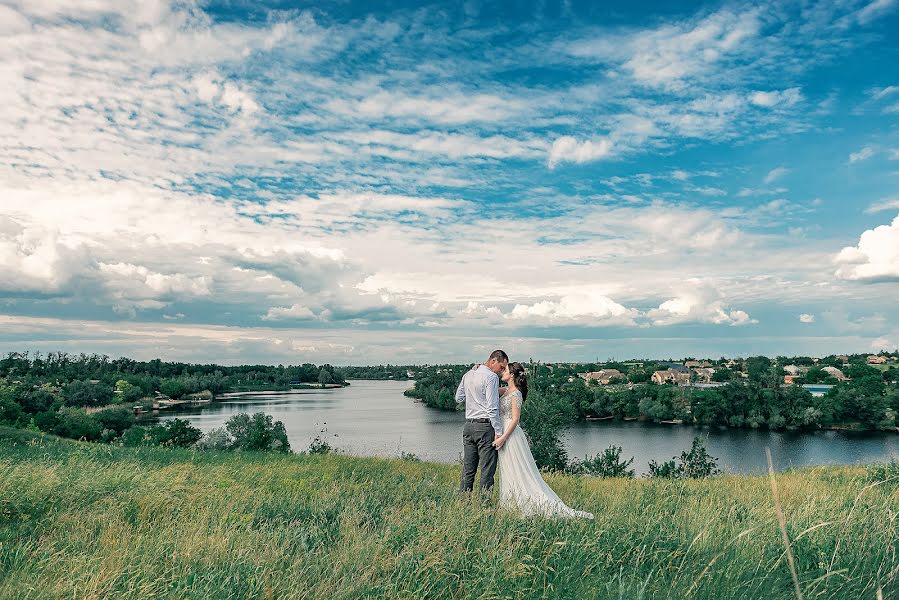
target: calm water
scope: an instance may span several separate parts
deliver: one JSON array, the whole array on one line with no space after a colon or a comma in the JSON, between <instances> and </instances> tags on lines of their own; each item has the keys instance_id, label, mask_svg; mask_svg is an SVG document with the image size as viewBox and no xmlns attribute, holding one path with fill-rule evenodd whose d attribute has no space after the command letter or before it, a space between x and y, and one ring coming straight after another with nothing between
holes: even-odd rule
<instances>
[{"instance_id":1,"label":"calm water","mask_svg":"<svg viewBox=\"0 0 899 600\"><path fill-rule=\"evenodd\" d=\"M455 463L460 459L463 415L435 410L406 398L402 393L412 382L382 381L354 381L350 387L330 390L295 390L287 392L256 392L229 395L226 400L206 408L164 413L158 419L186 418L205 431L222 426L235 413L263 411L284 422L293 450L303 450L323 428L329 443L348 454L387 456L398 456L401 451L414 453L425 460ZM882 462L899 459L899 434L887 433L848 434L841 432L825 432L798 434L737 430L711 430L671 425L648 425L635 422L579 422L567 431L567 447L572 458L600 452L611 444L622 446L624 457L635 457L634 466L639 474L646 471L649 460L664 461L689 448L694 435L706 436L709 451L726 471L759 473L766 469L765 446L770 447L777 469L811 465Z\"/></svg>"}]
</instances>

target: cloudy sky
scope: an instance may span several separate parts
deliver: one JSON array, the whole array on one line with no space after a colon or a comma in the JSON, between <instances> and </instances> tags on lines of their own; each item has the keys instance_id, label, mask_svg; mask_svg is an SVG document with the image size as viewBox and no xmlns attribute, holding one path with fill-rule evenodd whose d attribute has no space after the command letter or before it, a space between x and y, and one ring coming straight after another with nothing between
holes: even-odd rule
<instances>
[{"instance_id":1,"label":"cloudy sky","mask_svg":"<svg viewBox=\"0 0 899 600\"><path fill-rule=\"evenodd\" d=\"M897 348L899 335L899 0L656 3L460 2L373 10L373 2L168 2L164 0L0 0L0 350L59 350L190 361L345 364L471 361L500 345L516 357L550 360L851 352Z\"/></svg>"}]
</instances>

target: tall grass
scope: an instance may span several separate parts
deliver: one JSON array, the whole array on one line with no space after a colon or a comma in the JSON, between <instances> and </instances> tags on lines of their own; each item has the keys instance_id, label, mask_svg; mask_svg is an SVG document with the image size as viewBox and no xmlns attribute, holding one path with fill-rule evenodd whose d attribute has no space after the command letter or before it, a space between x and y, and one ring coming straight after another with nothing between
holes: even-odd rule
<instances>
[{"instance_id":1,"label":"tall grass","mask_svg":"<svg viewBox=\"0 0 899 600\"><path fill-rule=\"evenodd\" d=\"M794 591L770 485L765 477L728 476L697 481L660 481L548 476L548 481L569 505L595 513L596 521L521 519L496 508L496 503L458 497L457 466L332 455L286 455L118 447L71 442L0 429L0 598L356 598L360 597L599 598L790 598ZM864 468L824 467L777 474L777 486L800 585L805 598L853 598L898 597L897 522L899 495L896 479L872 479Z\"/></svg>"}]
</instances>

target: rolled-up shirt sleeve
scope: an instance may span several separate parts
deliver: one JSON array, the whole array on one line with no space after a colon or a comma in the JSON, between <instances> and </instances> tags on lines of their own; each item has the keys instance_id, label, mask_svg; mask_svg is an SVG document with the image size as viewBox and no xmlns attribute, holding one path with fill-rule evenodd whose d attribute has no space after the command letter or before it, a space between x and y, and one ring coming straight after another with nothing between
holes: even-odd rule
<instances>
[{"instance_id":1,"label":"rolled-up shirt sleeve","mask_svg":"<svg viewBox=\"0 0 899 600\"><path fill-rule=\"evenodd\" d=\"M495 374L491 374L492 376L486 378L486 383L485 395L487 402L487 410L490 421L497 435L503 435L503 426L500 418L498 385L499 379Z\"/></svg>"}]
</instances>

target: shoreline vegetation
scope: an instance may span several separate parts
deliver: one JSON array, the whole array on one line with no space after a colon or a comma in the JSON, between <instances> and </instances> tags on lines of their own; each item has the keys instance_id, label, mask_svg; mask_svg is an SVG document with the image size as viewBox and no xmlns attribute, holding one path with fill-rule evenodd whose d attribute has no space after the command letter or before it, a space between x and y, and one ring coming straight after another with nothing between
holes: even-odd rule
<instances>
[{"instance_id":1,"label":"shoreline vegetation","mask_svg":"<svg viewBox=\"0 0 899 600\"><path fill-rule=\"evenodd\" d=\"M899 400L897 352L874 355L793 357L668 361L639 360L611 363L528 363L531 392L521 420L539 468L568 472L599 457L570 462L561 438L566 427L577 420L636 420L664 424L802 431L827 429L897 431ZM0 424L83 440L135 444L148 437L156 442L183 434L144 426L143 413L205 404L228 394L292 389L328 389L349 385L348 379L415 381L405 394L439 410L458 410L453 396L459 380L470 365L385 365L361 367L336 367L326 364L228 366L110 358L102 355L8 353L0 362ZM800 386L806 382L832 386L816 395Z\"/></svg>"},{"instance_id":2,"label":"shoreline vegetation","mask_svg":"<svg viewBox=\"0 0 899 600\"><path fill-rule=\"evenodd\" d=\"M899 431L899 377L898 352L875 355L832 356L821 359L806 357L752 357L745 359L662 361L635 361L585 364L567 363L544 364L531 362L527 366L531 395L541 403L549 403L567 422L615 420L652 422L660 424L796 431L832 430L847 431ZM404 394L436 409L456 411L454 392L461 377L470 366L444 365L420 370L413 388ZM818 385L810 391L803 385ZM692 368L686 365L709 365Z\"/></svg>"},{"instance_id":3,"label":"shoreline vegetation","mask_svg":"<svg viewBox=\"0 0 899 600\"><path fill-rule=\"evenodd\" d=\"M563 499L596 514L596 521L521 518L497 508L495 496L481 503L459 497L457 466L400 459L357 458L330 453L229 452L159 447L127 447L71 441L47 434L0 428L0 597L35 598L54 597L181 598L290 597L303 598L398 597L723 598L794 598L794 585L786 557L789 548L801 592L808 598L895 597L899 590L895 512L899 468L892 466L804 468L776 474L776 487L767 477L725 475L702 479L626 479L547 474L547 480Z\"/></svg>"}]
</instances>

